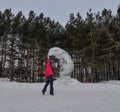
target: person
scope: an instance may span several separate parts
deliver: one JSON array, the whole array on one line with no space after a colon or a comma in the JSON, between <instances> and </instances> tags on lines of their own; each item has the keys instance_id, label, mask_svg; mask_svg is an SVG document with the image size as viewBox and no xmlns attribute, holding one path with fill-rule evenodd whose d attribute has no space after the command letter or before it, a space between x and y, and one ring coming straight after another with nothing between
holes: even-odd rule
<instances>
[{"instance_id":1,"label":"person","mask_svg":"<svg viewBox=\"0 0 120 112\"><path fill-rule=\"evenodd\" d=\"M42 90L42 94L44 95L46 91L49 84L50 84L50 95L54 95L54 91L52 90L54 90L53 85L53 76L54 74L52 68L50 64L50 59L51 58L47 57L47 61L45 67L45 71L44 75L46 80L46 82Z\"/></svg>"}]
</instances>

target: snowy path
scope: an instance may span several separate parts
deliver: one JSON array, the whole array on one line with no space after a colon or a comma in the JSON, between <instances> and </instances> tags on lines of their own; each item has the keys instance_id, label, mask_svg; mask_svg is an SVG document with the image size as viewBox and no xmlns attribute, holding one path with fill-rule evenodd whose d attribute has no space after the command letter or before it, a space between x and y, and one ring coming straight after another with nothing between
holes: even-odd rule
<instances>
[{"instance_id":1,"label":"snowy path","mask_svg":"<svg viewBox=\"0 0 120 112\"><path fill-rule=\"evenodd\" d=\"M41 92L42 86L43 88L44 83L21 83L1 81L0 84L0 112L120 112L120 83L111 83L91 84L82 84L74 80L71 80L71 83L66 85L66 84L59 83L59 81L55 81L54 85L55 91L55 95L53 96L49 95L49 87L46 95L42 95Z\"/></svg>"}]
</instances>

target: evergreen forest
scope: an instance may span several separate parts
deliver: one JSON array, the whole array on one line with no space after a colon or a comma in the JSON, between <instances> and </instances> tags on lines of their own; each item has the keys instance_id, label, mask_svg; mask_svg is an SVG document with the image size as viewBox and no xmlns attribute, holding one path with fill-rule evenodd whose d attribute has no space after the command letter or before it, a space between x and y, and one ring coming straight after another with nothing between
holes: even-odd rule
<instances>
[{"instance_id":1,"label":"evergreen forest","mask_svg":"<svg viewBox=\"0 0 120 112\"><path fill-rule=\"evenodd\" d=\"M82 18L79 12L75 15L74 13L69 14L69 19L64 27L57 21L53 20L49 17L45 17L43 12L36 16L35 11L30 11L27 19L20 10L17 14L13 14L11 9L6 9L2 12L0 10L0 77L8 77L11 81L17 79L21 80L22 78L27 79L24 81L29 81L29 78L33 83L35 80L35 76L33 70L44 70L44 62L49 49L53 47L58 47L63 49L67 51L71 56L74 62L74 70L70 77L75 78L82 82L86 81L91 82L96 82L112 80L120 80L120 4L116 11L116 15L113 15L111 9L104 9L95 13L90 9L86 14L86 18Z\"/></svg>"}]
</instances>

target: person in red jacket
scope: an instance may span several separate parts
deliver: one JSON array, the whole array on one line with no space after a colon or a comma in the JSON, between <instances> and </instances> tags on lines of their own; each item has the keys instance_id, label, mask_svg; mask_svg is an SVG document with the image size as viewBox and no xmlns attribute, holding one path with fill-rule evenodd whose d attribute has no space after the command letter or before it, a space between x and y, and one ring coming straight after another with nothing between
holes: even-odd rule
<instances>
[{"instance_id":1,"label":"person in red jacket","mask_svg":"<svg viewBox=\"0 0 120 112\"><path fill-rule=\"evenodd\" d=\"M44 95L46 91L49 84L50 84L50 94L53 95L54 95L54 93L53 88L54 90L53 85L53 76L54 74L50 64L50 59L51 58L47 57L47 61L45 67L46 65L45 71L45 75L44 73L46 81L46 82L43 89L42 90L42 94Z\"/></svg>"}]
</instances>

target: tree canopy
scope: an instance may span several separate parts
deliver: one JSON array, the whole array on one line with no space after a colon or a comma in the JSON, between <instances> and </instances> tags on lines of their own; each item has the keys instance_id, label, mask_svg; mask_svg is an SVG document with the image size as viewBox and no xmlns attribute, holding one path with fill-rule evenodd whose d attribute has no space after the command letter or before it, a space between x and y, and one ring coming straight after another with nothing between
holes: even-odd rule
<instances>
[{"instance_id":1,"label":"tree canopy","mask_svg":"<svg viewBox=\"0 0 120 112\"><path fill-rule=\"evenodd\" d=\"M103 9L102 11L95 14L91 9L86 13L86 17L87 18L83 19L78 11L77 15L71 13L68 21L64 27L57 21L53 20L49 17L45 17L43 12L36 16L35 11L30 11L27 18L23 15L22 11L18 12L16 15L12 13L12 9L5 9L4 12L0 12L0 62L1 66L0 67L1 77L5 76L5 69L8 68L9 70L8 76L13 80L14 74L14 69L19 68L26 67L26 77L28 73L29 68L33 70L35 69L39 69L41 60L45 60L45 57L48 51L52 47L59 47L69 52L71 56L75 55L79 55L81 60L80 71L81 71L80 76L80 80L83 81L84 75L89 73L91 71L87 80L98 81L97 78L100 80L100 78L105 80L114 79L120 79L120 22L120 4L117 10L117 15L112 15L112 10Z\"/></svg>"}]
</instances>

